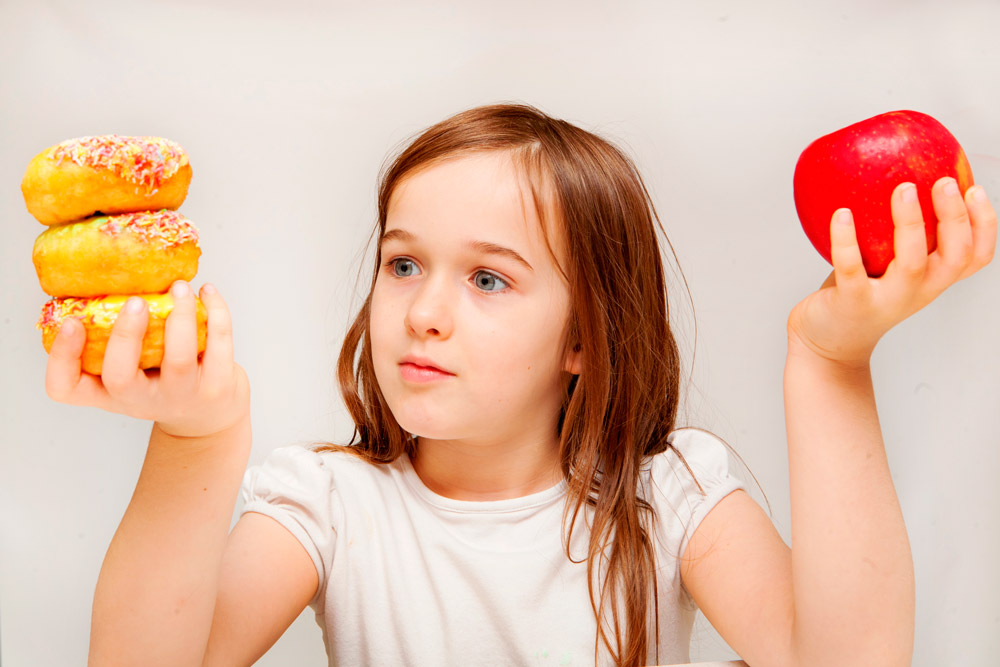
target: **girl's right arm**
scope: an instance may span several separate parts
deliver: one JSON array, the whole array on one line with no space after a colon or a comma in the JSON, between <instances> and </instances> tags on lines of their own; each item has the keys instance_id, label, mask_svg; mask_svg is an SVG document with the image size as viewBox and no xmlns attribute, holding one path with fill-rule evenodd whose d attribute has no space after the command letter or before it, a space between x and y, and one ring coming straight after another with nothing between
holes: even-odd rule
<instances>
[{"instance_id":1,"label":"girl's right arm","mask_svg":"<svg viewBox=\"0 0 1000 667\"><path fill-rule=\"evenodd\" d=\"M180 282L171 290L176 305L166 321L164 358L159 373L144 373L137 366L148 315L144 302L136 299L137 310L123 309L110 334L101 378L80 373L80 355L86 338L82 326L74 320L64 324L51 350L46 376L46 392L56 401L93 406L154 422L148 450L133 497L107 552L95 592L90 647L90 664L196 665L215 660L227 664L249 663L265 651L304 607L317 588L316 570L304 549L290 533L267 516L247 514L229 537L230 521L250 450L249 385L245 372L233 362L231 322L225 303L212 286L202 287L201 298L208 312L208 337L202 361L198 362L194 296L186 283Z\"/></svg>"}]
</instances>

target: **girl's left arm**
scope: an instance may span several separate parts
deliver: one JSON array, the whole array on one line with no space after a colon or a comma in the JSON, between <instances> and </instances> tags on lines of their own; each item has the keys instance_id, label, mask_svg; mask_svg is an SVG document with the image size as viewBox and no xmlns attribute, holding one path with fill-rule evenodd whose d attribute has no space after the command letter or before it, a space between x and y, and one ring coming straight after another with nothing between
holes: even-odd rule
<instances>
[{"instance_id":1,"label":"girl's left arm","mask_svg":"<svg viewBox=\"0 0 1000 667\"><path fill-rule=\"evenodd\" d=\"M792 549L788 550L753 501L739 491L720 502L697 529L684 555L682 570L685 585L722 635L746 660L778 665L910 665L915 613L913 563L903 518L890 474L876 408L868 360L877 342L892 327L930 303L950 285L976 272L992 260L997 234L997 218L981 186L971 187L962 198L953 179L940 179L932 190L938 222L938 248L928 256L922 213L912 184L901 184L892 195L895 259L881 278L868 278L862 263L849 210L835 212L831 227L834 271L822 288L798 304L790 314L784 386L790 479Z\"/></svg>"}]
</instances>

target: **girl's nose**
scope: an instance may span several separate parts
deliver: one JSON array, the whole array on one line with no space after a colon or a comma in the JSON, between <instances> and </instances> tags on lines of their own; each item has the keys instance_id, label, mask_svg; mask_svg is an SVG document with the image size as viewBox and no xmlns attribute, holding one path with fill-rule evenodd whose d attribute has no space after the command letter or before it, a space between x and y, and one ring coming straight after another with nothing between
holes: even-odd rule
<instances>
[{"instance_id":1,"label":"girl's nose","mask_svg":"<svg viewBox=\"0 0 1000 667\"><path fill-rule=\"evenodd\" d=\"M451 305L456 297L440 281L426 280L417 292L405 315L405 325L411 334L420 338L427 337L444 339L450 336L453 327Z\"/></svg>"}]
</instances>

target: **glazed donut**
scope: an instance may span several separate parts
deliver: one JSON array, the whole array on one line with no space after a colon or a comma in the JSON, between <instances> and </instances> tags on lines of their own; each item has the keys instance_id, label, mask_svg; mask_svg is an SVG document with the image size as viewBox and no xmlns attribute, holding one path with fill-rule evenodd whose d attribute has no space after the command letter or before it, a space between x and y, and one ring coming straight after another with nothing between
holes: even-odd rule
<instances>
[{"instance_id":1,"label":"glazed donut","mask_svg":"<svg viewBox=\"0 0 1000 667\"><path fill-rule=\"evenodd\" d=\"M116 295L95 298L79 298L69 297L52 299L44 305L36 327L42 331L42 341L46 352L50 352L52 344L64 319L70 317L80 319L86 331L86 342L82 355L82 370L93 375L101 375L105 350L113 323L130 295ZM167 294L137 294L146 300L149 311L149 321L143 341L139 367L143 369L158 368L163 360L164 327L167 316L173 308L173 298ZM196 309L198 348L199 355L205 350L207 331L207 312L201 301L196 296Z\"/></svg>"},{"instance_id":2,"label":"glazed donut","mask_svg":"<svg viewBox=\"0 0 1000 667\"><path fill-rule=\"evenodd\" d=\"M21 186L27 209L40 222L47 225L59 224L81 219L99 212L105 214L125 213L144 210L175 209L184 201L192 174L187 154L177 143L159 137L127 137L116 135L102 135L68 140L42 151L29 164Z\"/></svg>"},{"instance_id":3,"label":"glazed donut","mask_svg":"<svg viewBox=\"0 0 1000 667\"><path fill-rule=\"evenodd\" d=\"M157 212L142 212L92 218L47 229L35 241L32 258L43 291L54 297L85 297L114 294L151 293L165 292L175 280L189 281L196 275L201 251L198 245L198 232L188 219L174 211L165 209Z\"/></svg>"}]
</instances>

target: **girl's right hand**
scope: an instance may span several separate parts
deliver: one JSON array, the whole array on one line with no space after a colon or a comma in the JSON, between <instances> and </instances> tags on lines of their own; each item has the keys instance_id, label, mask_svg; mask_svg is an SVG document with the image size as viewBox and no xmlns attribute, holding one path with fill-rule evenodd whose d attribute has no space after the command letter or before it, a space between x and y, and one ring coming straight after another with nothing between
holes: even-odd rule
<instances>
[{"instance_id":1,"label":"girl's right hand","mask_svg":"<svg viewBox=\"0 0 1000 667\"><path fill-rule=\"evenodd\" d=\"M46 393L54 400L74 405L91 406L137 418L155 421L162 431L176 437L202 437L217 434L238 423L249 415L249 383L245 371L233 361L232 326L230 315L225 303L213 286L205 284L199 294L208 314L206 349L199 363L197 348L196 304L191 288L186 282L178 281L171 288L174 306L165 323L163 360L159 371L139 370L139 359L149 311L144 300L136 297L139 308L135 313L124 307L113 326L105 353L102 375L96 376L81 372L81 355L86 339L85 330L79 321L66 319L51 347L46 373Z\"/></svg>"}]
</instances>

